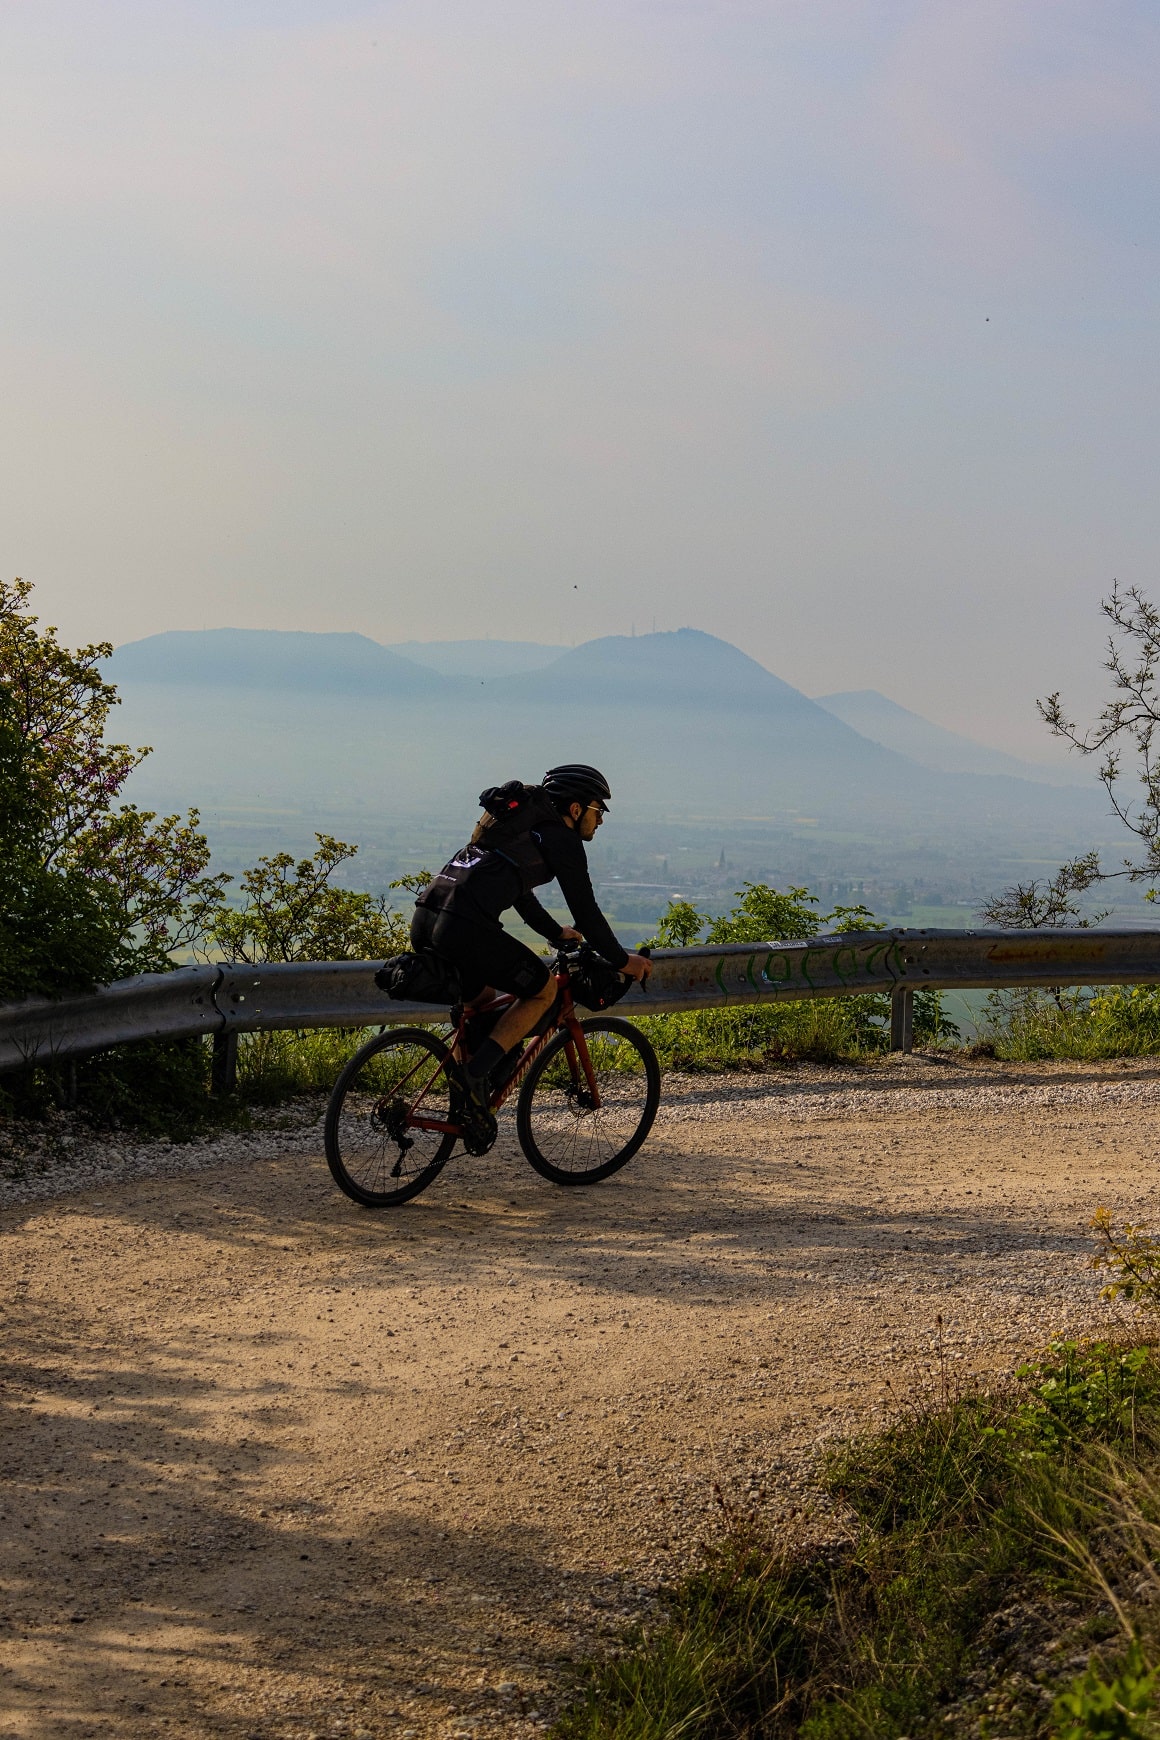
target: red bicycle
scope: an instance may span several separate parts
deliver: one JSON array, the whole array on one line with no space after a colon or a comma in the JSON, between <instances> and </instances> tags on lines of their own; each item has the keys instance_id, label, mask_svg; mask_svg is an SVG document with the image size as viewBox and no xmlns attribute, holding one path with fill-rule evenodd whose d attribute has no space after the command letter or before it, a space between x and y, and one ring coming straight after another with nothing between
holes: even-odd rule
<instances>
[{"instance_id":1,"label":"red bicycle","mask_svg":"<svg viewBox=\"0 0 1160 1740\"><path fill-rule=\"evenodd\" d=\"M536 1173L559 1185L593 1185L620 1169L635 1155L652 1128L660 1099L660 1068L649 1040L627 1020L603 1014L581 1019L576 1014L567 952L561 951L551 963L559 991L543 1032L528 1038L502 1065L490 1104L494 1113L518 1090L516 1128L522 1150ZM383 1031L363 1045L339 1075L327 1109L324 1146L332 1175L345 1194L366 1207L399 1206L436 1180L465 1131L453 1114L455 1091L446 1066L465 1052L468 1023L480 1017L464 1010L449 1042L425 1028L409 1027ZM515 1000L506 994L487 1006L486 1015L498 1017Z\"/></svg>"}]
</instances>

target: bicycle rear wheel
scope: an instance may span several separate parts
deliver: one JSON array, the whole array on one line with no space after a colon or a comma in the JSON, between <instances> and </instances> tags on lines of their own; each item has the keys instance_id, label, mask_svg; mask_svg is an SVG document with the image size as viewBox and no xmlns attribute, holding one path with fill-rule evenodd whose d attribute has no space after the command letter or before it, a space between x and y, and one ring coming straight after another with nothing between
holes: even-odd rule
<instances>
[{"instance_id":1,"label":"bicycle rear wheel","mask_svg":"<svg viewBox=\"0 0 1160 1740\"><path fill-rule=\"evenodd\" d=\"M590 1085L569 1032L561 1029L529 1070L517 1102L517 1134L526 1157L538 1174L559 1185L595 1184L623 1167L639 1149L653 1125L660 1098L660 1067L650 1043L631 1023L617 1017L599 1017L581 1022L600 1102L594 1106Z\"/></svg>"},{"instance_id":2,"label":"bicycle rear wheel","mask_svg":"<svg viewBox=\"0 0 1160 1740\"><path fill-rule=\"evenodd\" d=\"M401 1205L427 1187L438 1175L455 1145L455 1135L414 1127L412 1116L450 1122L449 1083L443 1066L449 1055L446 1045L423 1029L400 1028L378 1035L363 1045L339 1075L328 1105L325 1123L325 1152L335 1182L353 1200L368 1208Z\"/></svg>"}]
</instances>

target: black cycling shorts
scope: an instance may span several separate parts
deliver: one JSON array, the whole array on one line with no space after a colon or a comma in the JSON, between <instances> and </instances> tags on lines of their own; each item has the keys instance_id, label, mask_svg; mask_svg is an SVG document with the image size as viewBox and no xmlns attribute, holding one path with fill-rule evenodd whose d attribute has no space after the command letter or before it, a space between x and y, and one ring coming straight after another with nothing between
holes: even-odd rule
<instances>
[{"instance_id":1,"label":"black cycling shorts","mask_svg":"<svg viewBox=\"0 0 1160 1740\"><path fill-rule=\"evenodd\" d=\"M551 976L546 962L520 941L503 931L471 923L457 916L417 906L411 924L411 943L416 950L429 948L458 968L464 1002L471 1002L486 985L523 999L542 990Z\"/></svg>"}]
</instances>

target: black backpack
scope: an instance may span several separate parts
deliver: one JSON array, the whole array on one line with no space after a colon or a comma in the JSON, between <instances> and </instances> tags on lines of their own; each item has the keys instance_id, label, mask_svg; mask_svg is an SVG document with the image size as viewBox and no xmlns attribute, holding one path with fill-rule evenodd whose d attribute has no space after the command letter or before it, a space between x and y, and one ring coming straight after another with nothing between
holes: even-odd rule
<instances>
[{"instance_id":1,"label":"black backpack","mask_svg":"<svg viewBox=\"0 0 1160 1740\"><path fill-rule=\"evenodd\" d=\"M555 806L540 786L530 786L513 779L501 786L489 788L479 795L484 814L471 836L471 846L486 851L494 851L506 858L519 870L526 894L551 876L533 831L544 826L560 826L560 818Z\"/></svg>"},{"instance_id":2,"label":"black backpack","mask_svg":"<svg viewBox=\"0 0 1160 1740\"><path fill-rule=\"evenodd\" d=\"M479 796L479 802L482 809L498 823L518 823L521 818L521 812L525 810L539 789L527 786L523 781L512 779L499 786L485 789Z\"/></svg>"}]
</instances>

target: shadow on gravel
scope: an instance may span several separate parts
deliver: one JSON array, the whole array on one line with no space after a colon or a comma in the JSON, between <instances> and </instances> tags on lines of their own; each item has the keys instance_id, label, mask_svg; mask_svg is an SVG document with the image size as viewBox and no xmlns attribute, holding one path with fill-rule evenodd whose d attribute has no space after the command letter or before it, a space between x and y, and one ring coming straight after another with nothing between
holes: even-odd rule
<instances>
[{"instance_id":1,"label":"shadow on gravel","mask_svg":"<svg viewBox=\"0 0 1160 1740\"><path fill-rule=\"evenodd\" d=\"M154 1734L159 1717L176 1736L275 1734L277 1718L298 1711L318 1722L361 1712L374 1728L405 1712L431 1720L463 1708L463 1692L450 1682L460 1667L521 1654L519 1623L503 1606L509 1587L545 1616L561 1589L542 1531L517 1525L437 1527L421 1517L371 1511L355 1535L336 1513L341 1494L365 1472L353 1443L348 1471L320 1466L308 1439L294 1449L253 1427L225 1437L204 1404L232 1381L230 1353L199 1348L184 1356L142 1324L132 1339L106 1334L99 1315L25 1298L9 1311L0 1370L0 1665L16 1672L3 1681L5 1710L36 1740L74 1740L95 1733ZM435 1632L451 1679L415 1684L416 1644L424 1655ZM279 1427L299 1423L293 1410L280 1410Z\"/></svg>"},{"instance_id":2,"label":"shadow on gravel","mask_svg":"<svg viewBox=\"0 0 1160 1740\"><path fill-rule=\"evenodd\" d=\"M963 1265L1002 1256L1068 1267L1091 1250L1084 1228L1045 1223L1042 1208L1015 1202L903 1207L875 1199L893 1186L883 1156L866 1173L865 1190L836 1195L827 1180L824 1210L818 1205L817 1166L807 1148L760 1160L720 1153L721 1189L716 1190L704 1156L681 1153L665 1132L623 1172L591 1189L563 1190L536 1178L514 1146L484 1162L454 1159L427 1194L398 1210L366 1211L337 1192L321 1159L296 1157L174 1179L140 1180L108 1192L100 1214L163 1250L167 1232L205 1241L216 1257L205 1269L197 1301L204 1306L261 1283L261 1270L327 1284L342 1293L405 1283L469 1286L502 1278L532 1285L567 1282L622 1301L625 1295L677 1304L707 1287L739 1297L759 1289L775 1300L813 1296L819 1263L835 1265L835 1282L855 1284L868 1267L921 1261L927 1281L940 1285L963 1278ZM10 1228L26 1216L19 1211L3 1217ZM85 1215L83 1197L71 1209Z\"/></svg>"}]
</instances>

